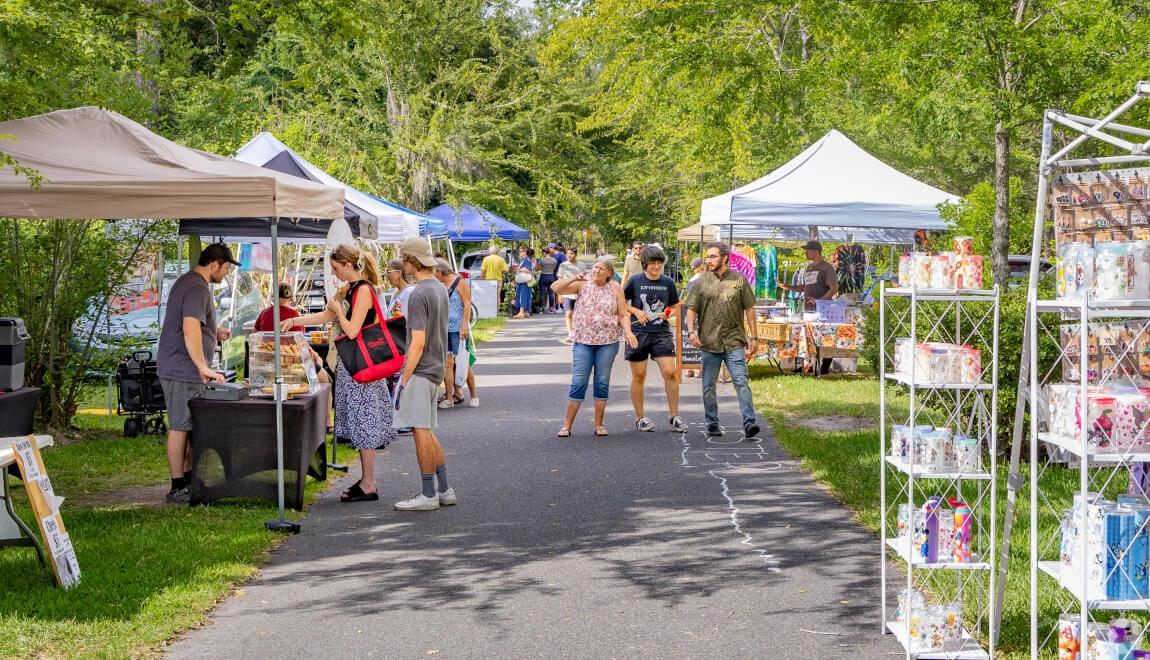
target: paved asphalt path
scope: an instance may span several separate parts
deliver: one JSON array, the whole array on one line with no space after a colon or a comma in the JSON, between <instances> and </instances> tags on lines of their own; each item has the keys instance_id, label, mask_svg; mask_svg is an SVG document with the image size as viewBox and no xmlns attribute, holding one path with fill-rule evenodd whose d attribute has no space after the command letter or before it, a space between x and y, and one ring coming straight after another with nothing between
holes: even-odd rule
<instances>
[{"instance_id":1,"label":"paved asphalt path","mask_svg":"<svg viewBox=\"0 0 1150 660\"><path fill-rule=\"evenodd\" d=\"M221 604L208 624L170 647L174 658L383 657L387 658L616 657L876 658L901 651L890 635L879 635L877 541L850 521L848 513L797 467L766 432L759 443L747 443L735 431L713 443L703 433L699 380L689 378L682 396L689 434L671 434L659 374L650 371L648 414L660 425L656 433L635 432L628 396L629 372L620 355L614 371L607 420L610 438L592 437L590 410L585 406L570 439L556 439L569 381L570 349L558 341L564 334L560 316L514 321L481 351L478 375L482 407L440 411L440 436L447 452L449 474L461 504L430 513L400 513L390 505L417 492L419 480L412 442L404 437L379 455L377 473L382 502L343 504L337 496L353 475L316 503L303 520L303 532L278 549L259 576ZM728 429L740 427L733 392L728 385L719 405Z\"/></svg>"}]
</instances>

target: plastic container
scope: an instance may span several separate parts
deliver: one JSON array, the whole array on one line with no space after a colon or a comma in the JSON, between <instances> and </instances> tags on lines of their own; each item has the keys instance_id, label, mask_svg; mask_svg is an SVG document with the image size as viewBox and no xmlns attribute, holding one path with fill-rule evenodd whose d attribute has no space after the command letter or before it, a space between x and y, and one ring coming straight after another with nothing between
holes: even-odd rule
<instances>
[{"instance_id":1,"label":"plastic container","mask_svg":"<svg viewBox=\"0 0 1150 660\"><path fill-rule=\"evenodd\" d=\"M288 386L288 396L310 394L318 384L316 365L313 359L307 336L300 332L282 333L280 337L281 369L282 382ZM249 391L252 396L270 396L274 395L275 373L275 336L273 332L255 332L248 337L249 355Z\"/></svg>"}]
</instances>

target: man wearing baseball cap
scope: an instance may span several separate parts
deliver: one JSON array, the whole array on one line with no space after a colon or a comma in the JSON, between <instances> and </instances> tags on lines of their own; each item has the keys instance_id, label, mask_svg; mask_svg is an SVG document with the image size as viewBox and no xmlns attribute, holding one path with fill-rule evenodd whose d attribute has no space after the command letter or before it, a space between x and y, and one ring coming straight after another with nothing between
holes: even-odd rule
<instances>
[{"instance_id":1,"label":"man wearing baseball cap","mask_svg":"<svg viewBox=\"0 0 1150 660\"><path fill-rule=\"evenodd\" d=\"M206 246L201 252L196 267L179 277L170 290L157 349L157 374L164 394L169 420L167 451L172 486L166 497L167 503L189 503L191 457L188 433L193 429L188 402L195 398L202 398L207 381L224 381L224 376L209 366L218 341L226 341L232 335L227 328L217 328L215 304L210 285L223 282L234 266L240 265L226 245L217 243Z\"/></svg>"},{"instance_id":2,"label":"man wearing baseball cap","mask_svg":"<svg viewBox=\"0 0 1150 660\"><path fill-rule=\"evenodd\" d=\"M806 311L812 312L816 310L815 300L830 300L838 295L838 287L836 270L832 265L824 260L822 255L823 249L820 242L812 240L803 245L809 263L802 272L799 284L789 285L781 281L777 284L785 290L799 292L804 295L804 307ZM821 365L821 373L825 374L830 370L831 358L824 358Z\"/></svg>"},{"instance_id":3,"label":"man wearing baseball cap","mask_svg":"<svg viewBox=\"0 0 1150 660\"><path fill-rule=\"evenodd\" d=\"M448 314L448 301L446 289L434 276L435 258L427 241L419 237L405 240L399 250L404 270L416 283L408 300L406 310L407 350L404 368L394 394L395 424L397 428L411 428L421 475L422 489L420 494L395 504L395 509L403 511L429 511L458 503L458 498L447 482L444 451L434 432L437 425L437 385L444 380L446 369Z\"/></svg>"}]
</instances>

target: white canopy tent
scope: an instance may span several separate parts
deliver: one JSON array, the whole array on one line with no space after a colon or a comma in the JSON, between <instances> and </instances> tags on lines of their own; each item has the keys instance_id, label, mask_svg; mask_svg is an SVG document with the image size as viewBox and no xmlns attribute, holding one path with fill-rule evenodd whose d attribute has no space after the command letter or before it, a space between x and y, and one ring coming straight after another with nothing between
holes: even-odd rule
<instances>
[{"instance_id":1,"label":"white canopy tent","mask_svg":"<svg viewBox=\"0 0 1150 660\"><path fill-rule=\"evenodd\" d=\"M678 241L686 243L703 243L722 240L739 241L804 242L811 239L811 229L804 226L765 226L734 224L718 225L705 225L697 223L678 230L676 237ZM821 240L842 243L850 243L893 245L914 244L914 229L818 227L818 235Z\"/></svg>"},{"instance_id":2,"label":"white canopy tent","mask_svg":"<svg viewBox=\"0 0 1150 660\"><path fill-rule=\"evenodd\" d=\"M0 123L0 135L6 135L2 150L43 178L37 187L10 168L0 168L0 217L43 219L103 218L108 219L153 218L244 218L254 223L270 223L274 273L279 274L278 225L306 219L341 219L344 215L344 190L180 145L160 136L119 113L96 107L80 107ZM282 389L275 392L278 499L279 519L266 522L268 528L278 531L299 531L299 525L284 518L284 505ZM275 325L275 381L282 384L279 305L272 306Z\"/></svg>"},{"instance_id":3,"label":"white canopy tent","mask_svg":"<svg viewBox=\"0 0 1150 660\"><path fill-rule=\"evenodd\" d=\"M923 183L889 166L865 151L838 131L833 130L785 164L757 180L702 202L700 224L706 226L720 226L723 235L738 238L741 229L746 232L744 239L754 239L754 230L777 227L783 236L806 234L801 238L781 238L773 240L801 240L815 235L828 240L850 240L861 243L912 243L915 230L942 231L949 227L940 217L938 207L941 203L958 203L956 196Z\"/></svg>"}]
</instances>

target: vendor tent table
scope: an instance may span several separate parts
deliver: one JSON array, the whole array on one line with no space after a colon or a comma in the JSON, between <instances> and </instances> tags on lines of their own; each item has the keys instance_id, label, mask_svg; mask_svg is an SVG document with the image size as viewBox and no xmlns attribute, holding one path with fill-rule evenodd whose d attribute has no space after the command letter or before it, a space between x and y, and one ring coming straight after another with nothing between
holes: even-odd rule
<instances>
[{"instance_id":1,"label":"vendor tent table","mask_svg":"<svg viewBox=\"0 0 1150 660\"><path fill-rule=\"evenodd\" d=\"M195 399L189 402L193 423L192 440L193 462L190 492L192 505L207 503L230 497L255 497L275 502L278 496L277 477L277 449L273 439L276 426L276 404L271 398L250 397L239 401ZM283 401L283 446L285 505L302 511L305 482L308 473L320 480L327 478L323 450L325 439L325 409L329 386L321 383L314 393Z\"/></svg>"},{"instance_id":2,"label":"vendor tent table","mask_svg":"<svg viewBox=\"0 0 1150 660\"><path fill-rule=\"evenodd\" d=\"M274 273L279 277L278 232L279 223L310 219L335 219L344 217L344 190L176 144L122 115L102 108L87 106L0 123L0 135L12 136L4 141L3 150L25 168L33 169L41 179L38 186L32 186L26 176L9 168L0 171L0 217L59 219L97 217L111 219L152 218L242 218L270 224ZM299 526L284 519L282 448L282 398L276 397L276 435L278 452L279 518L266 524L270 529L298 532ZM280 381L279 305L273 307L276 339L276 381Z\"/></svg>"}]
</instances>

